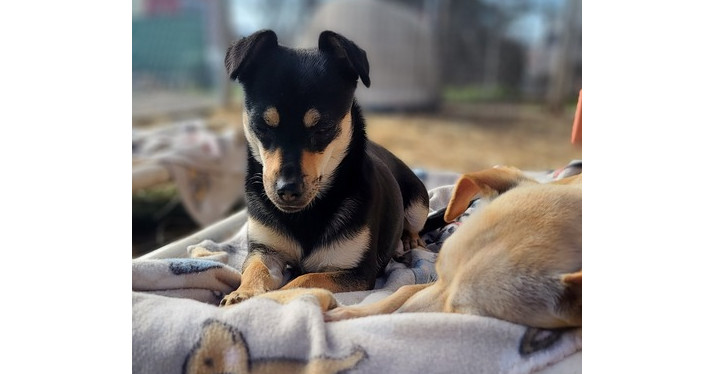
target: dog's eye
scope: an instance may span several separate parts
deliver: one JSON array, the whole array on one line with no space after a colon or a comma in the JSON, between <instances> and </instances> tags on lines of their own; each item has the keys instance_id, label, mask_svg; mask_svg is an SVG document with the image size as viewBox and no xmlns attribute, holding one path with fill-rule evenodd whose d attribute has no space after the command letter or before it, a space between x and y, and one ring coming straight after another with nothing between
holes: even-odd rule
<instances>
[{"instance_id":1,"label":"dog's eye","mask_svg":"<svg viewBox=\"0 0 715 374\"><path fill-rule=\"evenodd\" d=\"M324 136L329 134L331 130L329 127L320 127L322 128L317 128L315 132L318 135Z\"/></svg>"},{"instance_id":2,"label":"dog's eye","mask_svg":"<svg viewBox=\"0 0 715 374\"><path fill-rule=\"evenodd\" d=\"M262 133L266 133L270 128L266 123L262 121L258 121L253 127L254 128L256 132Z\"/></svg>"}]
</instances>

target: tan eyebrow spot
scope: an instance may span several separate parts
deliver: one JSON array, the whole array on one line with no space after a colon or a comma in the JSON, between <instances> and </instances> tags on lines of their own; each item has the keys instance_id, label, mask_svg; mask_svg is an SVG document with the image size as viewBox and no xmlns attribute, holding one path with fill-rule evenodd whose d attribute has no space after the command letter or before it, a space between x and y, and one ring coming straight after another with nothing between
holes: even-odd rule
<instances>
[{"instance_id":1,"label":"tan eyebrow spot","mask_svg":"<svg viewBox=\"0 0 715 374\"><path fill-rule=\"evenodd\" d=\"M320 119L320 113L314 108L310 108L305 114L303 120L305 126L309 128L315 125Z\"/></svg>"},{"instance_id":2,"label":"tan eyebrow spot","mask_svg":"<svg viewBox=\"0 0 715 374\"><path fill-rule=\"evenodd\" d=\"M280 118L280 117L276 108L274 107L270 107L265 110L263 114L263 118L267 125L274 127L278 126Z\"/></svg>"}]
</instances>

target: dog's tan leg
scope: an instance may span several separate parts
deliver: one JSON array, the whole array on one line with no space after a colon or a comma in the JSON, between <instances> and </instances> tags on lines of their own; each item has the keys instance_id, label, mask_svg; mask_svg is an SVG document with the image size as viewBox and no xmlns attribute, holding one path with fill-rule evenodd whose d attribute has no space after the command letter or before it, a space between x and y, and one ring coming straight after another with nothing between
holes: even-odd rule
<instances>
[{"instance_id":1,"label":"dog's tan leg","mask_svg":"<svg viewBox=\"0 0 715 374\"><path fill-rule=\"evenodd\" d=\"M377 302L371 304L359 306L350 306L338 307L327 312L325 316L325 321L336 321L367 316L371 315L386 314L397 311L401 307L412 297L419 292L426 289L435 283L428 283L426 284L419 284L402 286L395 292L389 296Z\"/></svg>"},{"instance_id":2,"label":"dog's tan leg","mask_svg":"<svg viewBox=\"0 0 715 374\"><path fill-rule=\"evenodd\" d=\"M348 271L332 271L334 272L314 273L303 274L294 279L280 289L303 288L320 288L328 290L332 292L343 292L367 290L369 286L366 281L362 280L352 272Z\"/></svg>"},{"instance_id":3,"label":"dog's tan leg","mask_svg":"<svg viewBox=\"0 0 715 374\"><path fill-rule=\"evenodd\" d=\"M241 284L238 289L225 296L220 303L221 306L226 306L238 303L249 298L278 288L282 281L282 263L274 258L259 253L250 254L244 263Z\"/></svg>"},{"instance_id":4,"label":"dog's tan leg","mask_svg":"<svg viewBox=\"0 0 715 374\"><path fill-rule=\"evenodd\" d=\"M331 292L327 290L318 288L295 288L291 289L283 289L269 292L256 296L260 298L267 298L278 302L282 304L285 304L297 298L307 295L311 295L315 297L322 311L324 312L337 307L337 302Z\"/></svg>"}]
</instances>

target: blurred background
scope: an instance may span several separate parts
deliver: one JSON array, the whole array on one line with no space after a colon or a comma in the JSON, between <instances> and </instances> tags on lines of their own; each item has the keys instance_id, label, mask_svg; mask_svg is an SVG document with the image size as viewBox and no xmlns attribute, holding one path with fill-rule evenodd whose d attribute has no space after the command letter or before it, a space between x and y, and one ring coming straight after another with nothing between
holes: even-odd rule
<instances>
[{"instance_id":1,"label":"blurred background","mask_svg":"<svg viewBox=\"0 0 715 374\"><path fill-rule=\"evenodd\" d=\"M191 233L242 208L245 147L241 123L242 93L239 85L228 80L222 59L230 42L264 28L273 29L284 46L316 48L319 32L328 29L342 34L366 50L370 66L371 87L358 86L357 97L366 115L368 136L390 150L415 169L463 173L505 163L525 170L546 171L557 169L582 156L580 148L570 142L574 112L581 87L581 0L188 0L132 0L133 167L133 258Z\"/></svg>"}]
</instances>

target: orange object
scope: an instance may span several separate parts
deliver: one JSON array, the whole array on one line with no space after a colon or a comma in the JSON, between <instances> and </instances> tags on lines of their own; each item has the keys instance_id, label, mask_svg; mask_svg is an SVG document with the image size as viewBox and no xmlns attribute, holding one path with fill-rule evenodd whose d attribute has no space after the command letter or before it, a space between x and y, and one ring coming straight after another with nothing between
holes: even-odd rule
<instances>
[{"instance_id":1,"label":"orange object","mask_svg":"<svg viewBox=\"0 0 715 374\"><path fill-rule=\"evenodd\" d=\"M575 145L581 145L582 139L582 90L579 91L579 97L574 118L573 126L572 130L571 143Z\"/></svg>"}]
</instances>

